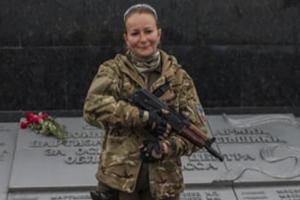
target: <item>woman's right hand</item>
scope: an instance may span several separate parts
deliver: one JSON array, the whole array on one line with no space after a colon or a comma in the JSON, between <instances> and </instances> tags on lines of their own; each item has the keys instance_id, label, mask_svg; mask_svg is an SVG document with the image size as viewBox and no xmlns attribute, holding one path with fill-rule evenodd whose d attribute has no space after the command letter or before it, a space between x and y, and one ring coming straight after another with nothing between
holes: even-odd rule
<instances>
[{"instance_id":1,"label":"woman's right hand","mask_svg":"<svg viewBox=\"0 0 300 200\"><path fill-rule=\"evenodd\" d=\"M142 111L144 112L143 114L146 119L147 117L147 125L151 130L151 134L156 137L159 138L167 138L170 134L172 130L172 126L168 123L164 117L165 114L166 116L169 112L168 111L163 109L161 110L156 109L158 110L146 111Z\"/></svg>"}]
</instances>

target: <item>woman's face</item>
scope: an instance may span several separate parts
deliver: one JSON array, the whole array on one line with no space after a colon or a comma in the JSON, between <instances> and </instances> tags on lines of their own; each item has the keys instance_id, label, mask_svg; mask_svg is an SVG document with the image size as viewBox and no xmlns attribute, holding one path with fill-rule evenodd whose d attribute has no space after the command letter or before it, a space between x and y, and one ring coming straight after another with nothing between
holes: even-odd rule
<instances>
[{"instance_id":1,"label":"woman's face","mask_svg":"<svg viewBox=\"0 0 300 200\"><path fill-rule=\"evenodd\" d=\"M128 17L125 23L126 29L126 33L124 34L124 38L127 46L135 55L142 58L146 58L150 56L157 51L157 47L160 41L161 31L156 25L156 21L153 15L148 13L134 13Z\"/></svg>"}]
</instances>

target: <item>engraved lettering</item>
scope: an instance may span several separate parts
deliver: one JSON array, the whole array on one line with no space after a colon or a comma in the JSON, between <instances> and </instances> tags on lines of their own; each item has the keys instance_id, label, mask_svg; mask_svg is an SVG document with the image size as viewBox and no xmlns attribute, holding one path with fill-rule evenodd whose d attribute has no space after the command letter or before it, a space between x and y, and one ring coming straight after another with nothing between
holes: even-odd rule
<instances>
[{"instance_id":1,"label":"engraved lettering","mask_svg":"<svg viewBox=\"0 0 300 200\"><path fill-rule=\"evenodd\" d=\"M286 143L286 141L282 140L279 139L272 136L255 136L252 135L248 136L226 136L218 137L216 138L216 142L219 144L243 144L260 143Z\"/></svg>"},{"instance_id":2,"label":"engraved lettering","mask_svg":"<svg viewBox=\"0 0 300 200\"><path fill-rule=\"evenodd\" d=\"M46 149L44 152L46 157L47 156L65 156L66 154L61 151L62 150L56 149Z\"/></svg>"},{"instance_id":3,"label":"engraved lettering","mask_svg":"<svg viewBox=\"0 0 300 200\"><path fill-rule=\"evenodd\" d=\"M83 154L92 155L97 155L99 151L99 149L97 148L92 148L84 149L80 148L74 153L77 155L85 155Z\"/></svg>"},{"instance_id":4,"label":"engraved lettering","mask_svg":"<svg viewBox=\"0 0 300 200\"><path fill-rule=\"evenodd\" d=\"M84 194L80 195L64 195L54 196L49 199L52 200L83 200L87 199L85 200L90 200L90 196L89 195L85 195Z\"/></svg>"},{"instance_id":5,"label":"engraved lettering","mask_svg":"<svg viewBox=\"0 0 300 200\"><path fill-rule=\"evenodd\" d=\"M5 160L5 156L9 153L8 152L7 150L2 150L4 151L0 152L0 161L4 161Z\"/></svg>"},{"instance_id":6,"label":"engraved lettering","mask_svg":"<svg viewBox=\"0 0 300 200\"><path fill-rule=\"evenodd\" d=\"M74 164L79 164L77 165L86 164L97 164L98 162L98 156L93 156L85 155L83 156L69 156L65 159L65 163L69 165Z\"/></svg>"}]
</instances>

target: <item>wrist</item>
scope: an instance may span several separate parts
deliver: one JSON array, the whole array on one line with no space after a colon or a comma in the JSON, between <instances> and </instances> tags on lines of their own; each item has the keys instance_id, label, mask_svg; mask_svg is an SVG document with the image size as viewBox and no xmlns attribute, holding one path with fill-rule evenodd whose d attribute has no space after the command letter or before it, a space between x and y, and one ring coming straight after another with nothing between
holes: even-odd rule
<instances>
[{"instance_id":1,"label":"wrist","mask_svg":"<svg viewBox=\"0 0 300 200\"><path fill-rule=\"evenodd\" d=\"M166 157L170 157L172 154L172 149L170 148L171 146L170 142L167 140L162 140L160 143L160 145L161 151L165 158Z\"/></svg>"},{"instance_id":2,"label":"wrist","mask_svg":"<svg viewBox=\"0 0 300 200\"><path fill-rule=\"evenodd\" d=\"M176 142L175 140L171 138L172 139L168 138L170 139L165 139L161 141L161 147L163 150L165 157L172 157L177 155L177 147Z\"/></svg>"}]
</instances>

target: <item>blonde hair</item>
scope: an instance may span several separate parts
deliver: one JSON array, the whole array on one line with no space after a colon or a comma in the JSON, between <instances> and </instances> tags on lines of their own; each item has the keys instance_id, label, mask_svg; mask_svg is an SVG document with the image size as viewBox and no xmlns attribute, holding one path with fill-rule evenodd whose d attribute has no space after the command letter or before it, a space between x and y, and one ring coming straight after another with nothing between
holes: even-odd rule
<instances>
[{"instance_id":1,"label":"blonde hair","mask_svg":"<svg viewBox=\"0 0 300 200\"><path fill-rule=\"evenodd\" d=\"M159 28L158 17L156 10L151 6L147 4L137 4L130 6L124 13L123 18L125 29L126 31L126 22L129 16L130 16L135 13L148 13L153 15L155 19L157 27Z\"/></svg>"}]
</instances>

